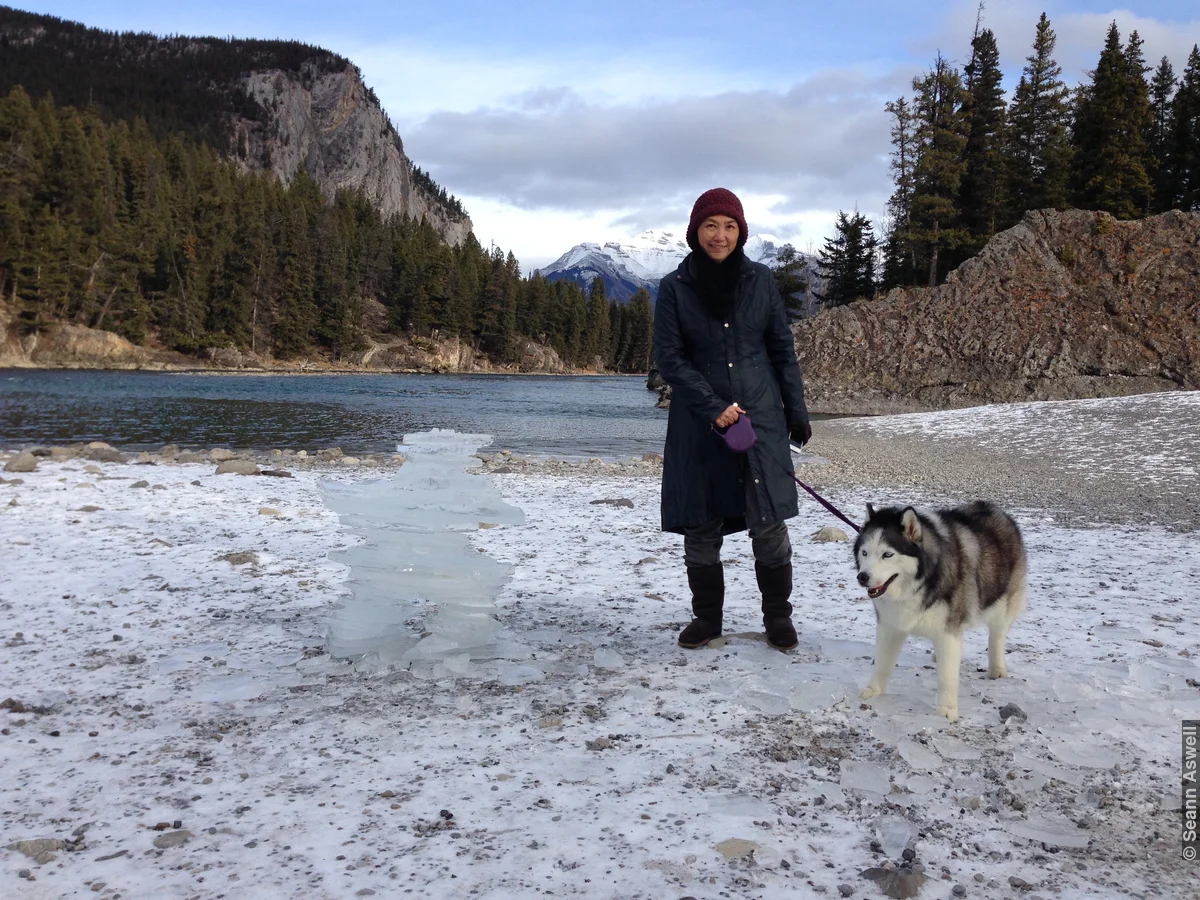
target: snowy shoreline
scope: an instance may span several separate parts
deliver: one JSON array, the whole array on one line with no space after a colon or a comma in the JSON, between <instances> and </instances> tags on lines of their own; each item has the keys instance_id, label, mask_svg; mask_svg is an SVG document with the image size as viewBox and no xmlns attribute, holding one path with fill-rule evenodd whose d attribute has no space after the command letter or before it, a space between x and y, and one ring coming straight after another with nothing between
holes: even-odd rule
<instances>
[{"instance_id":1,"label":"snowy shoreline","mask_svg":"<svg viewBox=\"0 0 1200 900\"><path fill-rule=\"evenodd\" d=\"M909 643L890 693L863 705L856 698L871 666L874 614L854 583L847 546L808 540L830 517L810 501L792 523L800 649L781 655L761 642L749 543L728 541L729 621L724 645L688 653L673 643L688 614L678 537L659 532L657 463L536 465L491 478L527 523L475 531L474 546L515 570L496 603L502 634L532 648L530 659L484 664L462 675L434 668L358 667L325 654L326 623L345 595L348 570L326 556L356 540L324 503L319 482L391 476L334 463L279 479L215 474L211 462L139 467L80 459L49 460L0 484L2 699L13 699L0 716L0 847L37 838L55 842L0 851L0 883L11 897L525 897L544 894L604 898L833 896L880 897L882 886L861 873L916 879L903 851L928 879L919 897L1023 895L1077 897L1186 896L1197 872L1179 858L1177 759L1181 718L1200 718L1199 611L1186 602L1200 573L1194 536L1169 530L1174 494L1192 462L1173 442L1190 438L1191 398L1170 413L1133 398L1087 414L1146 416L1137 444L1124 453L1096 443L1062 410L1031 426L1029 411L937 415L821 424L860 461L813 463L804 472L852 516L894 483L937 503L989 472L929 483L905 461L957 442L1029 457L1087 487L1095 470L1124 475L1139 452L1149 498L1163 497L1159 525L1076 522L1046 504L1016 509L1031 552L1030 608L1011 633L1009 679L990 683L979 673L986 638L967 637L960 722L952 726L933 715L928 645ZM1026 715L1002 722L998 710L1010 702ZM1101 499L1102 511L1121 513L1125 499Z\"/></svg>"}]
</instances>

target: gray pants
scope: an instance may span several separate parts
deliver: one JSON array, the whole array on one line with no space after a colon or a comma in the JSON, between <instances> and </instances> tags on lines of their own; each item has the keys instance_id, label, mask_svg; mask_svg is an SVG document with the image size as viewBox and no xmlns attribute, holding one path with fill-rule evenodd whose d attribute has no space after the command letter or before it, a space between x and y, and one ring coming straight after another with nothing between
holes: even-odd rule
<instances>
[{"instance_id":1,"label":"gray pants","mask_svg":"<svg viewBox=\"0 0 1200 900\"><path fill-rule=\"evenodd\" d=\"M720 552L723 544L723 520L717 519L685 530L684 541L685 565L690 568L716 565L721 562ZM789 564L792 557L789 533L785 521L758 527L751 525L748 529L756 562L767 568L776 568ZM743 481L746 487L746 518L748 523L761 521L760 507L752 478L743 473Z\"/></svg>"}]
</instances>

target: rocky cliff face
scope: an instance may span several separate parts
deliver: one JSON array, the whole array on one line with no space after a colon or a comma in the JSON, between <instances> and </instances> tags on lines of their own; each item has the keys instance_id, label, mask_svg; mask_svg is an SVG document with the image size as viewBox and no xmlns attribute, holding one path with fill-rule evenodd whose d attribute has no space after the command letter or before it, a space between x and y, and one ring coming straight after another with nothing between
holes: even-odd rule
<instances>
[{"instance_id":1,"label":"rocky cliff face","mask_svg":"<svg viewBox=\"0 0 1200 900\"><path fill-rule=\"evenodd\" d=\"M978 256L960 266L941 287L929 289L895 289L879 301L861 301L796 324L794 332L813 411L867 413L929 409L1019 400L1088 398L1171 389L1200 389L1200 213L1172 212L1140 221L1118 221L1105 213L1032 211L1018 225L994 237Z\"/></svg>"},{"instance_id":2,"label":"rocky cliff face","mask_svg":"<svg viewBox=\"0 0 1200 900\"><path fill-rule=\"evenodd\" d=\"M256 71L245 77L244 90L267 112L265 122L236 117L233 122L238 161L250 171L272 171L288 185L303 168L330 198L343 188L361 188L385 217L399 213L418 220L424 215L451 244L460 244L473 229L470 218L448 209L422 185L415 181L399 135L353 65L330 71L308 61L296 72L278 70Z\"/></svg>"}]
</instances>

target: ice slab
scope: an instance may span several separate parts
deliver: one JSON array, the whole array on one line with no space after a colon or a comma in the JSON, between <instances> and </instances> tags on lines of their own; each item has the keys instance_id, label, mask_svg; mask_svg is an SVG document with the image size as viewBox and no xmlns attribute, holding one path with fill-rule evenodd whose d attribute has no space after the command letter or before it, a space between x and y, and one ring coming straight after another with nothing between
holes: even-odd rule
<instances>
[{"instance_id":1,"label":"ice slab","mask_svg":"<svg viewBox=\"0 0 1200 900\"><path fill-rule=\"evenodd\" d=\"M956 760L977 760L982 758L982 753L978 750L955 738L943 736L932 739L934 746L942 758Z\"/></svg>"},{"instance_id":2,"label":"ice slab","mask_svg":"<svg viewBox=\"0 0 1200 900\"><path fill-rule=\"evenodd\" d=\"M593 662L596 667L604 669L611 669L615 670L624 668L625 662L622 656L618 653L608 648L599 648L594 651L593 658Z\"/></svg>"},{"instance_id":3,"label":"ice slab","mask_svg":"<svg viewBox=\"0 0 1200 900\"><path fill-rule=\"evenodd\" d=\"M912 826L907 820L891 816L880 821L876 828L876 833L886 856L894 860L899 860L912 837L915 831Z\"/></svg>"},{"instance_id":4,"label":"ice slab","mask_svg":"<svg viewBox=\"0 0 1200 900\"><path fill-rule=\"evenodd\" d=\"M1088 832L1070 823L1058 823L1045 820L1030 820L1026 822L1011 822L1008 826L1013 835L1049 845L1066 848L1087 848L1089 841Z\"/></svg>"},{"instance_id":5,"label":"ice slab","mask_svg":"<svg viewBox=\"0 0 1200 900\"><path fill-rule=\"evenodd\" d=\"M468 472L480 464L473 454L492 437L437 430L404 436L401 448L408 460L392 479L346 483L327 480L320 483L326 503L363 542L331 557L351 567L347 583L351 596L327 624L326 644L331 657L352 659L374 666L421 664L421 677L436 678L467 674L471 660L527 658L529 650L497 637L502 625L493 617L494 599L511 576L511 568L476 551L468 536L481 525L524 524L522 511L505 503L489 479ZM408 623L422 620L423 636ZM423 664L441 661L447 664L430 668Z\"/></svg>"},{"instance_id":6,"label":"ice slab","mask_svg":"<svg viewBox=\"0 0 1200 900\"><path fill-rule=\"evenodd\" d=\"M712 814L735 817L741 817L759 820L772 820L776 814L770 804L760 799L746 795L732 794L709 798L707 802L708 813Z\"/></svg>"},{"instance_id":7,"label":"ice slab","mask_svg":"<svg viewBox=\"0 0 1200 900\"><path fill-rule=\"evenodd\" d=\"M841 763L840 783L843 788L860 790L881 795L886 795L892 790L888 772L879 766L874 764L846 760Z\"/></svg>"},{"instance_id":8,"label":"ice slab","mask_svg":"<svg viewBox=\"0 0 1200 900\"><path fill-rule=\"evenodd\" d=\"M932 772L938 771L941 767L942 761L939 755L918 742L907 739L903 739L897 742L897 748L900 755L912 768L919 771Z\"/></svg>"}]
</instances>

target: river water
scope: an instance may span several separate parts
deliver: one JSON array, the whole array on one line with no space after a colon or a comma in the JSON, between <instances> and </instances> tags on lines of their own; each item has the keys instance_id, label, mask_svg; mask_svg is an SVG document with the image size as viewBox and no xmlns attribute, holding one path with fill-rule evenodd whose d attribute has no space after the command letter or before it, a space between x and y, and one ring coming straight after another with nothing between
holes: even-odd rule
<instances>
[{"instance_id":1,"label":"river water","mask_svg":"<svg viewBox=\"0 0 1200 900\"><path fill-rule=\"evenodd\" d=\"M493 448L528 454L614 458L662 451L668 413L655 407L657 395L646 389L644 377L445 375L256 375L0 369L0 446L54 445L100 440L125 449L156 449L169 442L196 449L220 446L250 449L311 449L338 446L347 451L391 451L403 434L437 428L494 435Z\"/></svg>"}]
</instances>

